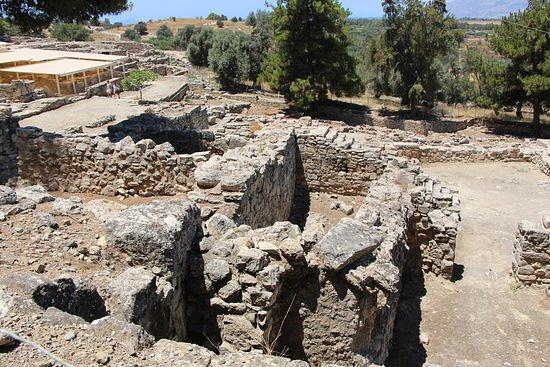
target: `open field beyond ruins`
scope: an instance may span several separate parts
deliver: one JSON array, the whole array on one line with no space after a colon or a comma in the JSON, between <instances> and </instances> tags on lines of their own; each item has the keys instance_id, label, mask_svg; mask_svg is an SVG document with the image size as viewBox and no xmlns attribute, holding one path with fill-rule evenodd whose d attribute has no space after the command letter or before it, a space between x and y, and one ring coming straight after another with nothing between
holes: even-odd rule
<instances>
[{"instance_id":1,"label":"open field beyond ruins","mask_svg":"<svg viewBox=\"0 0 550 367\"><path fill-rule=\"evenodd\" d=\"M184 52L163 52L148 44L118 41L71 43L24 38L9 46L127 56L112 72L116 79L137 68L152 70L161 76L143 88L143 100L137 92L123 92L118 100L106 96L101 74L81 93L47 97L30 82L1 84L0 124L0 366L242 367L423 367L533 367L550 365L550 141L545 127L539 139L522 126L479 121L429 120L384 115L381 111L332 106L314 116L294 114L278 94L252 89L245 92L224 92L209 71L191 66ZM40 344L41 352L26 341Z\"/></svg>"}]
</instances>

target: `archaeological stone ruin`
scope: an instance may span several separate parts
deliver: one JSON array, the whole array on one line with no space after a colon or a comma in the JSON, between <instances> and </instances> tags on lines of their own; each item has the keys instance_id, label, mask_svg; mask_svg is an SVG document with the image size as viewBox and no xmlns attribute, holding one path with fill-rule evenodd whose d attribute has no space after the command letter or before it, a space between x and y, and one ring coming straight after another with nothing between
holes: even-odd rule
<instances>
[{"instance_id":1,"label":"archaeological stone ruin","mask_svg":"<svg viewBox=\"0 0 550 367\"><path fill-rule=\"evenodd\" d=\"M0 243L1 252L0 326L38 340L77 366L325 366L360 367L385 364L391 353L398 310L408 274L431 277L447 284L456 280L458 265L455 257L462 219L461 192L422 170L425 163L458 162L530 162L548 176L550 168L549 147L533 140L426 133L366 125L350 126L346 123L279 114L259 115L244 113L254 106L220 96L218 102L158 101L153 107L117 122L111 117L85 131L81 128L51 131L37 126L20 126L20 113L7 106L0 110ZM548 217L541 224L520 223L509 262L513 277L523 284L541 288L550 285L550 237ZM152 49L132 50L129 68L151 66L162 75L178 73L183 66ZM40 363L44 358L8 335L0 334L0 347L8 346L14 350L3 355L8 366L25 360ZM188 95L205 92L192 85ZM459 362L456 366L480 366L473 362ZM44 340L44 335L53 335L61 341ZM319 210L322 200L327 200L326 211ZM3 85L0 98L11 89Z\"/></svg>"}]
</instances>

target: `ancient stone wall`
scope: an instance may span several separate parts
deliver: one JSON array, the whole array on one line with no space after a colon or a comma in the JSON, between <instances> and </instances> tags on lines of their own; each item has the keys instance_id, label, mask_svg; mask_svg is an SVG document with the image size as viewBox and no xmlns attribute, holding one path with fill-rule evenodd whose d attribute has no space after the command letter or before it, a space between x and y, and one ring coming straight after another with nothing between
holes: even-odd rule
<instances>
[{"instance_id":1,"label":"ancient stone wall","mask_svg":"<svg viewBox=\"0 0 550 367\"><path fill-rule=\"evenodd\" d=\"M440 182L425 175L421 174L416 177L416 188L411 191L412 202L414 207L414 212L409 223L409 242L410 250L407 260L407 268L412 271L421 270L443 276L447 279L451 279L453 275L456 241L460 219L460 203L457 190L443 186Z\"/></svg>"},{"instance_id":2,"label":"ancient stone wall","mask_svg":"<svg viewBox=\"0 0 550 367\"><path fill-rule=\"evenodd\" d=\"M533 159L533 163L545 174L549 176L550 176L550 150L548 149L544 149L546 150L543 150L539 153L535 155Z\"/></svg>"},{"instance_id":3,"label":"ancient stone wall","mask_svg":"<svg viewBox=\"0 0 550 367\"><path fill-rule=\"evenodd\" d=\"M30 80L14 80L7 84L0 84L0 99L4 99L6 100L13 101L28 102L36 99L36 95L35 90L34 81Z\"/></svg>"},{"instance_id":4,"label":"ancient stone wall","mask_svg":"<svg viewBox=\"0 0 550 367\"><path fill-rule=\"evenodd\" d=\"M519 143L511 144L499 144L484 146L472 143L451 145L443 143L438 144L432 143L424 144L412 142L394 142L386 145L385 149L389 153L410 159L414 158L424 163L451 162L480 162L491 161L520 162L531 161L534 153L532 149L528 149Z\"/></svg>"},{"instance_id":5,"label":"ancient stone wall","mask_svg":"<svg viewBox=\"0 0 550 367\"><path fill-rule=\"evenodd\" d=\"M190 193L190 197L200 202L211 204L210 208L235 220L240 224L246 224L254 228L266 227L277 221L283 221L289 218L294 195L296 163L296 150L295 137L292 132L287 132L266 130L260 132L248 145L229 150L222 156L214 155L210 160L199 166L195 172L195 178L199 189L194 192Z\"/></svg>"},{"instance_id":6,"label":"ancient stone wall","mask_svg":"<svg viewBox=\"0 0 550 367\"><path fill-rule=\"evenodd\" d=\"M353 138L347 135L326 127L307 129L298 129L296 133L299 155L297 168L298 172L297 186L309 191L332 192L342 194L367 194L371 182L377 179L384 170L386 163L382 156L382 149L375 147L365 147L355 142Z\"/></svg>"},{"instance_id":7,"label":"ancient stone wall","mask_svg":"<svg viewBox=\"0 0 550 367\"><path fill-rule=\"evenodd\" d=\"M44 132L36 128L20 128L17 133L17 144L19 151L19 176L24 182L43 185L49 190L56 191L96 193L109 196L122 195L138 195L142 196L173 195L179 192L187 192L194 182L192 173L195 165L192 155L176 154L170 144L156 144L150 140L142 140L136 143L129 137L117 143L112 143L106 138L82 135L66 136Z\"/></svg>"},{"instance_id":8,"label":"ancient stone wall","mask_svg":"<svg viewBox=\"0 0 550 367\"><path fill-rule=\"evenodd\" d=\"M17 176L17 157L16 134L16 130L19 126L16 120L11 118L11 109L7 108L2 108L0 111L0 184L5 184L8 180Z\"/></svg>"},{"instance_id":9,"label":"ancient stone wall","mask_svg":"<svg viewBox=\"0 0 550 367\"><path fill-rule=\"evenodd\" d=\"M290 349L297 357L301 352L311 364L334 363L349 366L364 366L372 363L383 364L389 353L400 290L401 270L405 262L406 234L407 222L412 212L412 206L407 191L413 184L414 176L412 172L392 168L373 184L372 189L354 219L345 218L335 225L312 251L319 254L320 269L308 279L297 283L298 324L290 323L281 340L292 340L293 334L301 334L301 350Z\"/></svg>"},{"instance_id":10,"label":"ancient stone wall","mask_svg":"<svg viewBox=\"0 0 550 367\"><path fill-rule=\"evenodd\" d=\"M550 285L550 218L544 218L542 227L529 222L524 221L519 224L514 243L512 264L512 268L514 275L519 282L528 285L536 284L541 285Z\"/></svg>"}]
</instances>

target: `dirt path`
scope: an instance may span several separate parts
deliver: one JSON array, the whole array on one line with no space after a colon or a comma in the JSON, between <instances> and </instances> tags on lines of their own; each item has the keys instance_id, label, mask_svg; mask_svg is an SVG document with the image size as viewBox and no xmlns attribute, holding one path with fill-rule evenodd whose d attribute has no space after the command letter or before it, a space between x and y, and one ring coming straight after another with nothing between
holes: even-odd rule
<instances>
[{"instance_id":1,"label":"dirt path","mask_svg":"<svg viewBox=\"0 0 550 367\"><path fill-rule=\"evenodd\" d=\"M407 296L400 310L401 319L396 326L409 328L408 332L397 336L396 356L392 356L392 366L420 366L423 361L453 367L456 360L479 361L483 367L499 367L506 366L521 367L550 366L550 301L541 289L517 289L508 274L511 264L511 253L515 231L519 222L525 219L539 223L543 215L550 215L550 179L529 163L487 163L483 164L439 164L424 167L426 173L458 188L460 193L463 221L457 244L455 261L460 274L453 283L429 276L425 280L419 294ZM411 333L410 322L416 322L416 333Z\"/></svg>"},{"instance_id":2,"label":"dirt path","mask_svg":"<svg viewBox=\"0 0 550 367\"><path fill-rule=\"evenodd\" d=\"M541 291L515 288L508 275L511 264L512 245L517 224L524 219L539 222L543 215L550 215L550 179L528 163L495 163L491 164L471 164L437 165L425 167L426 172L458 188L461 196L463 227L458 239L455 262L464 266L463 278L453 283L428 278L426 284L427 294L422 303L423 320L420 328L431 338L427 348L428 362L450 365L455 359L468 359L480 362L484 367L499 366L547 366L550 362L550 303Z\"/></svg>"}]
</instances>

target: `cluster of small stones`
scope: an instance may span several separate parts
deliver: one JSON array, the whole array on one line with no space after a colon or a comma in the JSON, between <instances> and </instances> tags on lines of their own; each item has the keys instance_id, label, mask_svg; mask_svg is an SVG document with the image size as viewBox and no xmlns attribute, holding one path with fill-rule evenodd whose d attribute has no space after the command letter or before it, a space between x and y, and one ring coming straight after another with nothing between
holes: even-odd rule
<instances>
[{"instance_id":1,"label":"cluster of small stones","mask_svg":"<svg viewBox=\"0 0 550 367\"><path fill-rule=\"evenodd\" d=\"M0 111L0 184L4 184L9 180L17 176L17 157L16 134L16 130L18 126L17 122L11 118L11 110L8 108L2 108Z\"/></svg>"},{"instance_id":2,"label":"cluster of small stones","mask_svg":"<svg viewBox=\"0 0 550 367\"><path fill-rule=\"evenodd\" d=\"M409 244L412 252L420 248L422 263L421 267L423 271L440 275L447 279L451 279L453 275L456 241L460 219L460 203L457 191L443 186L437 181L423 174L416 176L416 188L410 191L415 210L410 223L412 234ZM411 261L410 266L417 266Z\"/></svg>"},{"instance_id":3,"label":"cluster of small stones","mask_svg":"<svg viewBox=\"0 0 550 367\"><path fill-rule=\"evenodd\" d=\"M524 221L519 224L514 243L512 266L513 273L516 279L523 284L528 285L550 285L550 218L545 217L539 226L530 222Z\"/></svg>"}]
</instances>

